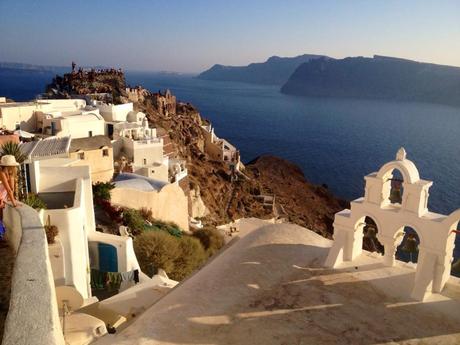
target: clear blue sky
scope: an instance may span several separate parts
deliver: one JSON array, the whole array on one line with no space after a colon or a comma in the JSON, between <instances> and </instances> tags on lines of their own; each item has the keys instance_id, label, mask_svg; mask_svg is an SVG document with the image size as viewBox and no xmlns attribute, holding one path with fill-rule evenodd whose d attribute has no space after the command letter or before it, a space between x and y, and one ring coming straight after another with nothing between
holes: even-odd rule
<instances>
[{"instance_id":1,"label":"clear blue sky","mask_svg":"<svg viewBox=\"0 0 460 345\"><path fill-rule=\"evenodd\" d=\"M81 0L77 1L57 0L0 0L0 61L55 65L69 65L72 60L82 65L102 65L142 70L162 70L186 72L198 72L216 63L238 65L264 60L272 55L292 56L304 53L326 54L332 57L386 55L460 66L460 0L294 0Z\"/></svg>"}]
</instances>

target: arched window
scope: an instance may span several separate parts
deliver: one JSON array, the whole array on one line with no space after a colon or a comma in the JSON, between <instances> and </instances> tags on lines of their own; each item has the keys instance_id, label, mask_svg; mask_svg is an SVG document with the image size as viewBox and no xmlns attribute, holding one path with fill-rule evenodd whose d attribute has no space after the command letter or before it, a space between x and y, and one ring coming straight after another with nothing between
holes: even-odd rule
<instances>
[{"instance_id":1,"label":"arched window","mask_svg":"<svg viewBox=\"0 0 460 345\"><path fill-rule=\"evenodd\" d=\"M401 261L408 262L417 263L419 251L420 239L417 233L413 228L409 227L404 227L403 230L399 231L396 236L404 236L400 244L397 248L396 255L396 259Z\"/></svg>"}]
</instances>

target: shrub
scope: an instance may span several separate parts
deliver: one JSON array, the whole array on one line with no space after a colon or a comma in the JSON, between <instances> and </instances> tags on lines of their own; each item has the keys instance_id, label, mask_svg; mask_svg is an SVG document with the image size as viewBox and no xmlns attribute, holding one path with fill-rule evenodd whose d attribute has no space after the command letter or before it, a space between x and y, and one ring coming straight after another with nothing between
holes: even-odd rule
<instances>
[{"instance_id":1,"label":"shrub","mask_svg":"<svg viewBox=\"0 0 460 345\"><path fill-rule=\"evenodd\" d=\"M215 228L204 228L194 232L193 235L195 237L199 240L209 256L213 255L220 249L224 246L225 242L223 235Z\"/></svg>"},{"instance_id":2,"label":"shrub","mask_svg":"<svg viewBox=\"0 0 460 345\"><path fill-rule=\"evenodd\" d=\"M174 263L180 254L179 240L165 232L156 231L152 232L146 232L138 236L134 240L134 250L142 271L148 275L152 276L157 273L158 269L161 268L165 270L168 275L174 271Z\"/></svg>"},{"instance_id":3,"label":"shrub","mask_svg":"<svg viewBox=\"0 0 460 345\"><path fill-rule=\"evenodd\" d=\"M93 185L93 196L94 200L105 200L109 201L111 198L110 191L115 188L114 184L110 182L98 182L94 184Z\"/></svg>"},{"instance_id":4,"label":"shrub","mask_svg":"<svg viewBox=\"0 0 460 345\"><path fill-rule=\"evenodd\" d=\"M190 236L185 236L178 238L170 235L164 231L153 231L149 232L145 232L134 239L134 250L142 271L150 276L156 274L160 268L164 269L171 279L182 280L202 265L207 257L206 253L199 240Z\"/></svg>"},{"instance_id":5,"label":"shrub","mask_svg":"<svg viewBox=\"0 0 460 345\"><path fill-rule=\"evenodd\" d=\"M46 203L41 199L39 198L37 194L31 193L29 193L23 202L25 204L37 210L44 209L48 208L47 207Z\"/></svg>"},{"instance_id":6,"label":"shrub","mask_svg":"<svg viewBox=\"0 0 460 345\"><path fill-rule=\"evenodd\" d=\"M45 225L44 227L48 244L54 244L55 242L55 238L58 234L58 228L54 225Z\"/></svg>"},{"instance_id":7,"label":"shrub","mask_svg":"<svg viewBox=\"0 0 460 345\"><path fill-rule=\"evenodd\" d=\"M104 212L108 215L108 217L116 223L122 223L123 219L122 217L123 211L123 210L119 208L112 205L109 201L101 199L96 199L96 204L101 207Z\"/></svg>"},{"instance_id":8,"label":"shrub","mask_svg":"<svg viewBox=\"0 0 460 345\"><path fill-rule=\"evenodd\" d=\"M123 212L123 224L128 227L133 235L137 235L143 232L145 224L145 222L140 211L133 209L124 209Z\"/></svg>"},{"instance_id":9,"label":"shrub","mask_svg":"<svg viewBox=\"0 0 460 345\"><path fill-rule=\"evenodd\" d=\"M205 261L207 257L205 250L198 239L194 238L190 236L185 236L178 240L179 246L180 254L174 262L174 269L171 273L170 278L176 280L182 280L199 268Z\"/></svg>"}]
</instances>

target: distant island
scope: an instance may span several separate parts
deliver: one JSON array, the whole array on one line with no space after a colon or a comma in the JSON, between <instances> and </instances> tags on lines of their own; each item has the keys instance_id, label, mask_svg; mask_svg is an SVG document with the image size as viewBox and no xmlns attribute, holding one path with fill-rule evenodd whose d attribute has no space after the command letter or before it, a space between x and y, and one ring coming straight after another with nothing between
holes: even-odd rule
<instances>
[{"instance_id":1,"label":"distant island","mask_svg":"<svg viewBox=\"0 0 460 345\"><path fill-rule=\"evenodd\" d=\"M323 58L327 58L322 55L316 55L306 54L294 57L283 57L273 56L263 63L252 63L246 66L226 66L217 64L198 75L199 79L222 81L233 81L260 84L275 85L283 85L300 65L314 59Z\"/></svg>"},{"instance_id":2,"label":"distant island","mask_svg":"<svg viewBox=\"0 0 460 345\"><path fill-rule=\"evenodd\" d=\"M449 66L424 63L403 59L375 55L373 58L353 57L338 60L330 59L314 59L304 63L298 67L281 89L282 93L294 95L316 97L341 97L423 102L460 106L460 67Z\"/></svg>"}]
</instances>

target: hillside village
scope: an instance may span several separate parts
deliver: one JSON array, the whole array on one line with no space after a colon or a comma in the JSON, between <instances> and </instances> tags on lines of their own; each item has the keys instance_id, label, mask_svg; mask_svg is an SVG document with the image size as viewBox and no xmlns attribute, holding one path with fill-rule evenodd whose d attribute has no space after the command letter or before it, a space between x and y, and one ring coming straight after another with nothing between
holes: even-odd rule
<instances>
[{"instance_id":1,"label":"hillside village","mask_svg":"<svg viewBox=\"0 0 460 345\"><path fill-rule=\"evenodd\" d=\"M391 337L384 329L396 327L408 317L427 324L423 337L446 336L443 343L458 344L460 319L452 313L459 306L460 289L459 280L450 276L455 237L460 217L458 211L448 216L430 213L427 205L431 181L420 180L416 167L401 148L394 160L366 178L364 197L349 203L334 197L325 186L314 186L307 181L298 167L279 158L264 156L245 164L237 147L217 135L211 123L203 118L194 106L177 99L169 90L153 92L139 86L131 87L126 84L123 71L114 69L85 70L72 64L72 72L55 78L41 98L27 102L15 102L0 97L0 114L2 166L11 178L1 180L9 199L2 213L9 247L0 248L7 264L0 273L11 285L2 291L2 318L6 320L2 345L25 344L32 333L37 344L188 343L244 343L245 337L250 337L251 319L259 329L265 316L272 326L266 335L255 333L252 343L300 343L310 330L302 323L306 318L314 331L310 343L335 343L343 337L351 344L362 343L363 335L372 338L369 344L416 339L423 326L411 330L405 336L399 327ZM398 263L395 259L396 248L408 242L404 227L409 223L420 231L419 265ZM346 326L343 320L349 317L358 323L368 305L386 321L371 334L360 326ZM323 310L331 310L331 318L348 331L325 331L321 325L328 317ZM377 239L387 248L382 263L378 254L363 253L363 249L371 249ZM396 169L403 172L405 193L390 201L389 197L401 192L401 184L395 183L391 172ZM447 322L441 326L427 316L432 312ZM427 311L422 302L427 300L437 305L434 311ZM299 284L303 281L315 281L324 289ZM394 287L393 277L400 277L403 292ZM31 329L17 327L30 321L34 322ZM176 334L167 327L176 324L181 331ZM304 297L310 293L315 295L313 305ZM388 304L395 304L391 312L384 308ZM169 257L160 258L160 247ZM431 229L437 229L439 236L430 235ZM330 287L336 278L340 286ZM408 310L415 300L421 303ZM360 293L367 295L362 302Z\"/></svg>"}]
</instances>

